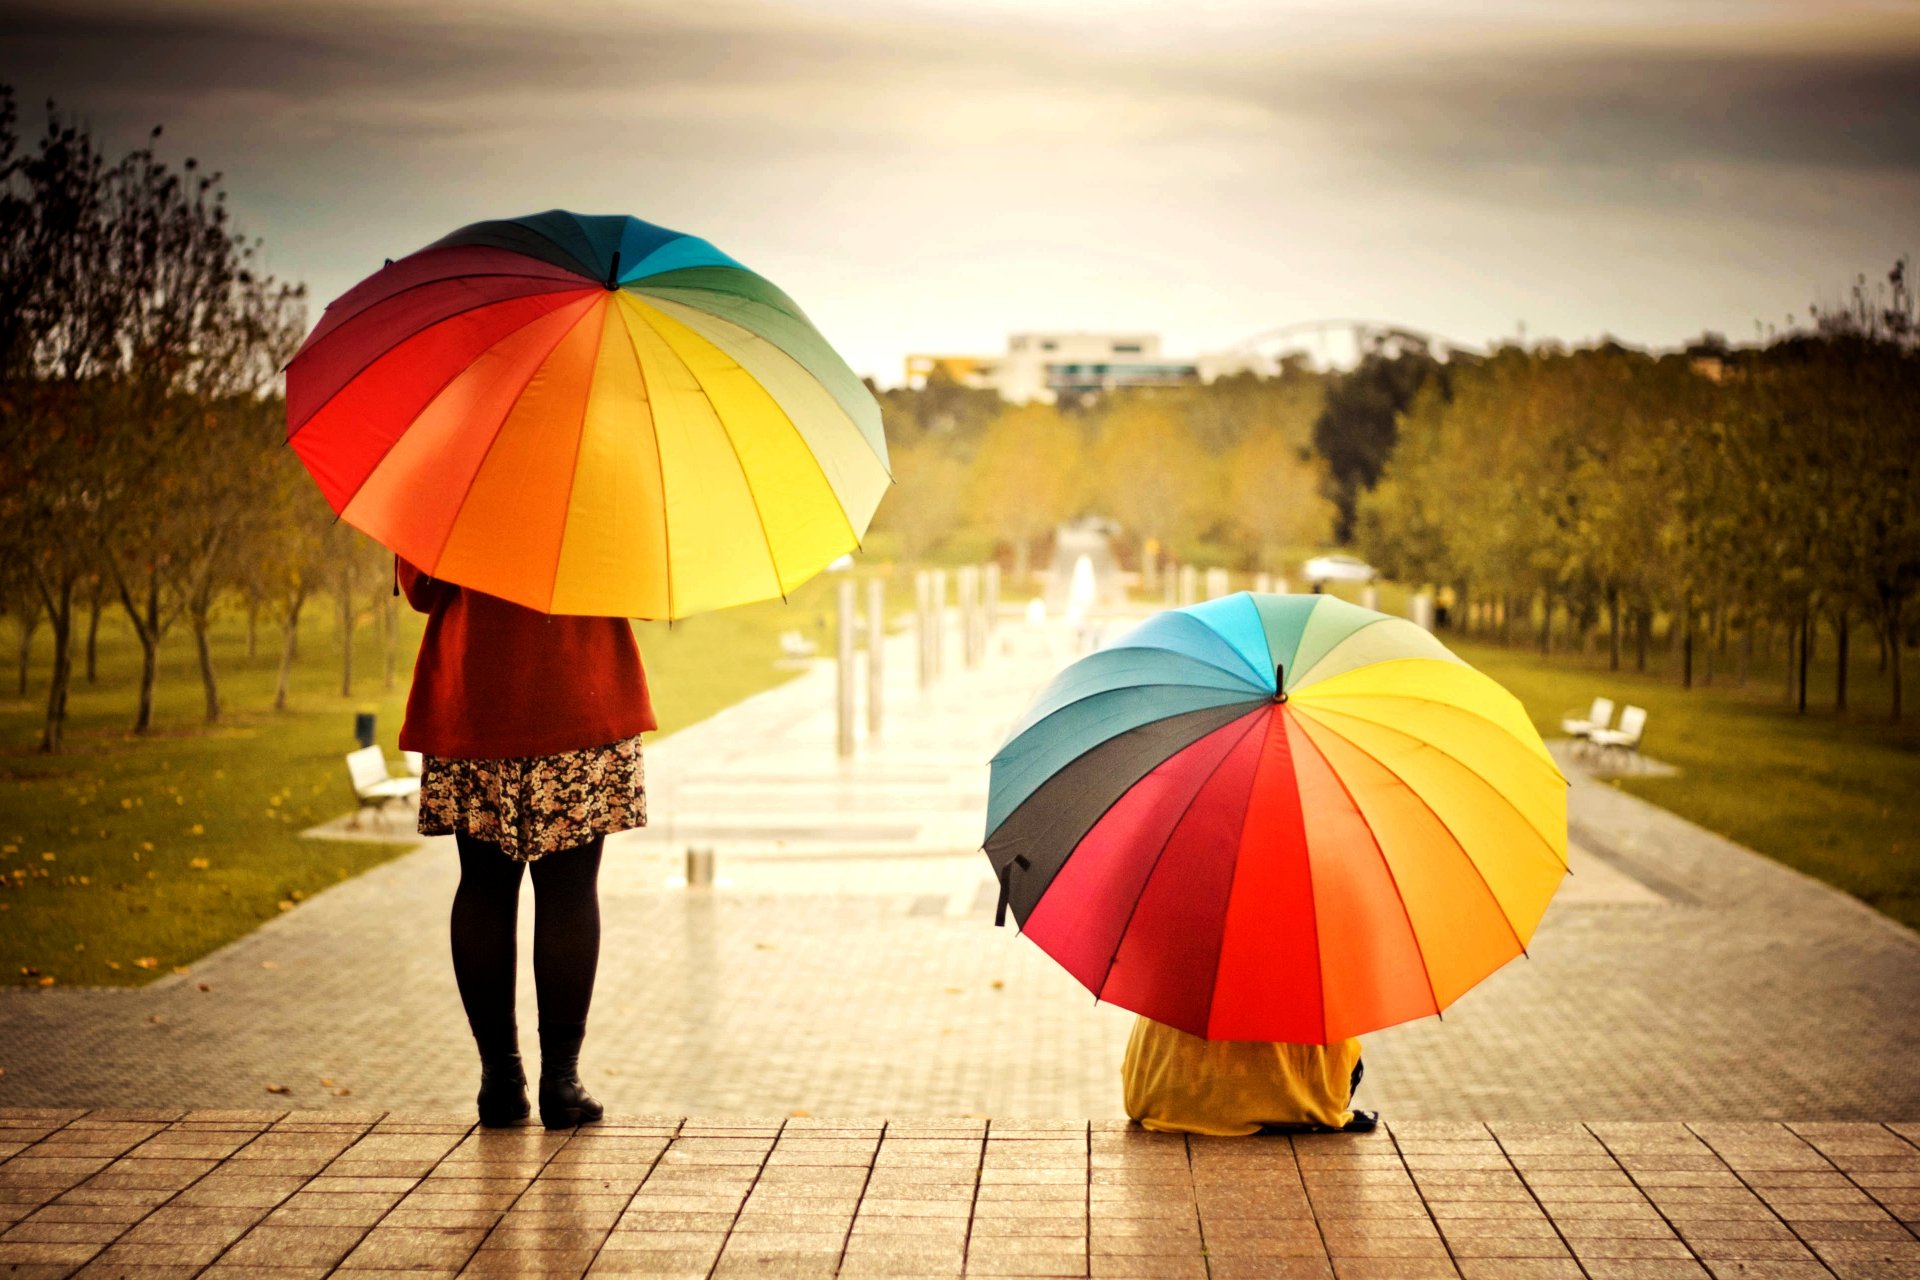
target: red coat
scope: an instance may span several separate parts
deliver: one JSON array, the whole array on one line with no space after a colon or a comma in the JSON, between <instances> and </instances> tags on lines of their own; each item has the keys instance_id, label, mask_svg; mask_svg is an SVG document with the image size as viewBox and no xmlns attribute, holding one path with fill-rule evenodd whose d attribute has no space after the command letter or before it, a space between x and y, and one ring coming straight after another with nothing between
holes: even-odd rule
<instances>
[{"instance_id":1,"label":"red coat","mask_svg":"<svg viewBox=\"0 0 1920 1280\"><path fill-rule=\"evenodd\" d=\"M539 757L611 743L657 728L639 652L628 619L549 615L431 577L401 559L397 574L413 608L428 615L399 742L400 747L447 759Z\"/></svg>"}]
</instances>

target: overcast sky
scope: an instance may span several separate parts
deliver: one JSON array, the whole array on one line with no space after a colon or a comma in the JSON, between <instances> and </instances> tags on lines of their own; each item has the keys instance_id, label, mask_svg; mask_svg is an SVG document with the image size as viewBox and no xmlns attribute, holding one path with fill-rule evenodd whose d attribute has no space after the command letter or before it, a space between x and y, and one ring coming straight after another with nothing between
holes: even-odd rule
<instances>
[{"instance_id":1,"label":"overcast sky","mask_svg":"<svg viewBox=\"0 0 1920 1280\"><path fill-rule=\"evenodd\" d=\"M0 0L0 78L20 88L30 130L46 95L125 146L163 122L166 152L222 169L242 226L266 239L274 267L328 301L369 271L467 222L552 208L632 214L707 238L792 293L858 371L895 383L906 351L993 353L1018 328L1157 329L1176 355L1219 349L1286 322L1350 316L1396 320L1472 344L1515 334L1670 345L1710 328L1740 340L1920 247L1920 0L818 0L808 3L474 0L301 4L264 0Z\"/></svg>"}]
</instances>

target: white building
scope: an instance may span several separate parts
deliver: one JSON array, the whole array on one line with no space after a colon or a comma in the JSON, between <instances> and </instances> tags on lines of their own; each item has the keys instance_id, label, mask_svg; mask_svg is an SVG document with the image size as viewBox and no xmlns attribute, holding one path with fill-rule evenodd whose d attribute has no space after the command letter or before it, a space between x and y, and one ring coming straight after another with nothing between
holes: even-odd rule
<instances>
[{"instance_id":1,"label":"white building","mask_svg":"<svg viewBox=\"0 0 1920 1280\"><path fill-rule=\"evenodd\" d=\"M994 390L1009 402L1056 402L1060 397L1097 393L1123 387L1167 386L1200 381L1202 367L1193 360L1170 359L1162 354L1159 335L1152 333L1035 332L1011 334L1005 355L997 357L913 355L906 358L908 385L919 387L937 370L965 385Z\"/></svg>"}]
</instances>

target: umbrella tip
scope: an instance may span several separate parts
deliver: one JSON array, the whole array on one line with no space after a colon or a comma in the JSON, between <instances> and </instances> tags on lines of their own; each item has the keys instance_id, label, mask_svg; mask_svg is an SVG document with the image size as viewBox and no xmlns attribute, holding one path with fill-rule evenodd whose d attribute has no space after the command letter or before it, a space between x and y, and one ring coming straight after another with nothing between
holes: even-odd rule
<instances>
[{"instance_id":1,"label":"umbrella tip","mask_svg":"<svg viewBox=\"0 0 1920 1280\"><path fill-rule=\"evenodd\" d=\"M1289 699L1285 687L1284 664L1277 664L1275 668L1275 703L1284 703Z\"/></svg>"}]
</instances>

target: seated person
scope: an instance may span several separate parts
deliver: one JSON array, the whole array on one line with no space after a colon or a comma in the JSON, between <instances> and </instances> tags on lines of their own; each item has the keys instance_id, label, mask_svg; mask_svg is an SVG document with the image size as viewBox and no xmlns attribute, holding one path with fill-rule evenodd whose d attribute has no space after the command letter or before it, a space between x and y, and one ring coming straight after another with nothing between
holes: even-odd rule
<instances>
[{"instance_id":1,"label":"seated person","mask_svg":"<svg viewBox=\"0 0 1920 1280\"><path fill-rule=\"evenodd\" d=\"M1122 1066L1124 1101L1128 1116L1149 1130L1220 1136L1243 1136L1263 1131L1366 1132L1377 1125L1376 1113L1351 1110L1350 1101L1363 1075L1360 1040L1351 1038L1329 1046L1240 1041L1209 1041L1140 1016L1131 1035Z\"/></svg>"}]
</instances>

